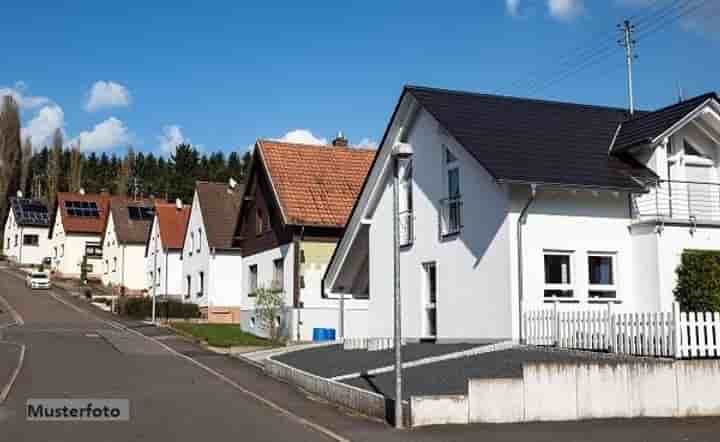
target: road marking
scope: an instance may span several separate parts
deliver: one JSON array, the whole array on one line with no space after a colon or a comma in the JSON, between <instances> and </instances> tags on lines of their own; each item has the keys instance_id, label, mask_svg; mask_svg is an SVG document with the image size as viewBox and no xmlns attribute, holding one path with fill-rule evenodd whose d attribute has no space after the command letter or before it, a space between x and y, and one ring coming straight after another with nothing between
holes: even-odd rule
<instances>
[{"instance_id":1,"label":"road marking","mask_svg":"<svg viewBox=\"0 0 720 442\"><path fill-rule=\"evenodd\" d=\"M0 295L0 302L11 314L13 318L14 322L12 323L0 325L0 329L8 327L14 325L24 325L24 321L20 314Z\"/></svg>"},{"instance_id":2,"label":"road marking","mask_svg":"<svg viewBox=\"0 0 720 442\"><path fill-rule=\"evenodd\" d=\"M172 354L178 357L185 359L228 384L237 390L269 407L302 425L310 428L338 442L351 442L350 440L319 424L315 423L292 412L274 402L263 397L243 387L228 377L206 365L188 356L178 352L162 342L116 322L99 317L90 312L79 307L63 299L51 291L48 291L51 297L61 303L87 316L116 328L132 332L159 345ZM24 358L24 345L21 355L21 362L16 371L18 374ZM3 269L5 272L22 279L17 275Z\"/></svg>"},{"instance_id":3,"label":"road marking","mask_svg":"<svg viewBox=\"0 0 720 442\"><path fill-rule=\"evenodd\" d=\"M20 353L18 363L6 386L0 391L0 404L4 403L12 388L22 368L24 362L26 347L24 344L9 342L5 341L6 343L16 345L20 347Z\"/></svg>"}]
</instances>

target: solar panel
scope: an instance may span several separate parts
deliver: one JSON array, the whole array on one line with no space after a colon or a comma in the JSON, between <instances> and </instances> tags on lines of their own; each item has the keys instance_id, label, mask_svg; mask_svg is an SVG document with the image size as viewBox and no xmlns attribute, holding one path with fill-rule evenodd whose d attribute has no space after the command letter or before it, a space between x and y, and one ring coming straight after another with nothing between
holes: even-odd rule
<instances>
[{"instance_id":1,"label":"solar panel","mask_svg":"<svg viewBox=\"0 0 720 442\"><path fill-rule=\"evenodd\" d=\"M18 224L25 225L39 226L43 227L49 225L49 218L47 209L43 204L36 200L26 199L12 199L12 205Z\"/></svg>"},{"instance_id":2,"label":"solar panel","mask_svg":"<svg viewBox=\"0 0 720 442\"><path fill-rule=\"evenodd\" d=\"M66 201L65 204L66 211L69 216L82 217L86 217L99 218L99 210L95 202L79 201Z\"/></svg>"},{"instance_id":3,"label":"solar panel","mask_svg":"<svg viewBox=\"0 0 720 442\"><path fill-rule=\"evenodd\" d=\"M151 207L147 207L129 206L128 209L129 218L132 220L147 221L151 220L154 214L154 209Z\"/></svg>"}]
</instances>

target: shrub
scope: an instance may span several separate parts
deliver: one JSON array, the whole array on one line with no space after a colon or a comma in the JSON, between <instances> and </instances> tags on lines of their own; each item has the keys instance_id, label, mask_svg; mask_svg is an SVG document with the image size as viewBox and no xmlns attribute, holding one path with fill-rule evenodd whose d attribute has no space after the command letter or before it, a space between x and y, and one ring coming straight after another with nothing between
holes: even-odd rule
<instances>
[{"instance_id":1,"label":"shrub","mask_svg":"<svg viewBox=\"0 0 720 442\"><path fill-rule=\"evenodd\" d=\"M680 304L682 311L720 311L720 252L714 251L685 250L682 255L681 262L676 271L677 277L677 285L674 291L675 298Z\"/></svg>"},{"instance_id":2,"label":"shrub","mask_svg":"<svg viewBox=\"0 0 720 442\"><path fill-rule=\"evenodd\" d=\"M284 297L281 290L270 288L259 287L256 291L256 301L255 305L258 316L262 326L268 331L269 337L273 342L280 342L282 337Z\"/></svg>"},{"instance_id":3,"label":"shrub","mask_svg":"<svg viewBox=\"0 0 720 442\"><path fill-rule=\"evenodd\" d=\"M117 298L117 306L118 314L130 317L144 319L152 316L152 297L129 297L121 296ZM156 317L161 318L176 318L187 319L200 317L200 311L197 304L185 303L174 300L156 302Z\"/></svg>"}]
</instances>

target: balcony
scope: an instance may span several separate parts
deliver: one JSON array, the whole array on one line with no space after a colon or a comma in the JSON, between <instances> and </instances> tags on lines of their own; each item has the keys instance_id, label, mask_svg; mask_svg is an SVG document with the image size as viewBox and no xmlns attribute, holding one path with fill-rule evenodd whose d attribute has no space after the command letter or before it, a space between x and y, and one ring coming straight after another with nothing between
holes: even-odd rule
<instances>
[{"instance_id":1,"label":"balcony","mask_svg":"<svg viewBox=\"0 0 720 442\"><path fill-rule=\"evenodd\" d=\"M633 218L637 221L661 221L684 222L694 224L703 223L707 224L720 223L720 183L660 180L647 194L635 195L632 200Z\"/></svg>"},{"instance_id":2,"label":"balcony","mask_svg":"<svg viewBox=\"0 0 720 442\"><path fill-rule=\"evenodd\" d=\"M462 199L459 195L455 197L447 198L440 200L440 233L442 237L458 234L463 227L462 220Z\"/></svg>"}]
</instances>

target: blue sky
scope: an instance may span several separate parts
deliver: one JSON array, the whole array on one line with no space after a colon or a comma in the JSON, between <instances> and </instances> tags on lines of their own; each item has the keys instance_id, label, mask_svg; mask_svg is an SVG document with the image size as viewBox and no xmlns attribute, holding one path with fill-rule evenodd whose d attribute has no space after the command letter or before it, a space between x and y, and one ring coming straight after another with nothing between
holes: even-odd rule
<instances>
[{"instance_id":1,"label":"blue sky","mask_svg":"<svg viewBox=\"0 0 720 442\"><path fill-rule=\"evenodd\" d=\"M25 131L39 145L59 126L70 141L80 139L84 150L121 152L129 143L143 151L161 153L178 141L189 141L208 151L245 150L257 137L288 138L296 140L330 139L341 129L354 145L378 142L404 83L581 102L625 106L627 101L622 48L615 47L585 70L571 72L584 58L581 49L614 44L616 23L627 17L639 18L635 89L638 107L655 108L676 100L679 81L686 96L718 89L720 34L711 28L720 21L720 2L697 0L698 10L670 23L643 18L665 6L690 1L656 0L530 0L437 1L253 2L252 7L237 1L178 2L128 0L124 2L12 2L2 7L4 53L0 87L20 99ZM551 87L535 89L530 81L535 77Z\"/></svg>"}]
</instances>

